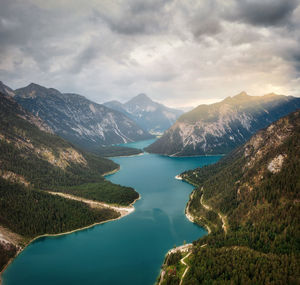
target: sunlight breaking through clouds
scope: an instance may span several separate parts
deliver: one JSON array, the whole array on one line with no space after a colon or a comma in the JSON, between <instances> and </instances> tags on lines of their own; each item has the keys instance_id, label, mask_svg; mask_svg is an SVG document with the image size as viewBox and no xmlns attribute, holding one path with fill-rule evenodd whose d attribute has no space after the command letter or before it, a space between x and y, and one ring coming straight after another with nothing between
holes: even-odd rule
<instances>
[{"instance_id":1,"label":"sunlight breaking through clouds","mask_svg":"<svg viewBox=\"0 0 300 285\"><path fill-rule=\"evenodd\" d=\"M0 21L0 80L15 88L34 82L66 92L77 92L99 103L113 99L124 101L141 92L146 93L155 100L173 106L193 106L205 101L211 102L246 90L249 94L259 95L271 92L300 96L300 5L298 0L234 1L151 0L143 1L132 0L122 1L95 0L86 2L81 1L1 0Z\"/></svg>"}]
</instances>

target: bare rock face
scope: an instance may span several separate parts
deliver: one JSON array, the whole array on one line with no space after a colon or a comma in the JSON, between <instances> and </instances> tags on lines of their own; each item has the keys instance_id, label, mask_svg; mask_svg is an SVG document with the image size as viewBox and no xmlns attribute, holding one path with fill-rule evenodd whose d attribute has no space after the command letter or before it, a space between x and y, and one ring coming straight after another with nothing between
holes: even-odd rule
<instances>
[{"instance_id":1,"label":"bare rock face","mask_svg":"<svg viewBox=\"0 0 300 285\"><path fill-rule=\"evenodd\" d=\"M273 159L271 161L268 165L268 167L267 167L270 172L274 174L275 173L281 172L280 171L282 166L285 158L287 156L285 155L280 154Z\"/></svg>"},{"instance_id":2,"label":"bare rock face","mask_svg":"<svg viewBox=\"0 0 300 285\"><path fill-rule=\"evenodd\" d=\"M210 154L222 154L227 153L246 142L254 133L280 118L300 108L300 98L271 94L263 96L249 96L244 92L233 97L228 97L221 102L210 105L201 105L189 112L181 116L171 128L165 132L163 136L147 148L149 152L175 156L203 155Z\"/></svg>"},{"instance_id":3,"label":"bare rock face","mask_svg":"<svg viewBox=\"0 0 300 285\"><path fill-rule=\"evenodd\" d=\"M131 142L151 138L152 136L141 128L131 119L119 112L91 101L80 95L76 94L64 94L53 88L46 88L36 84L32 83L26 87L11 91L7 94L11 95L22 107L41 119L52 129L54 133L85 149L91 149L98 146Z\"/></svg>"},{"instance_id":4,"label":"bare rock face","mask_svg":"<svg viewBox=\"0 0 300 285\"><path fill-rule=\"evenodd\" d=\"M17 115L21 118L26 120L31 123L35 125L41 130L49 133L53 133L53 131L50 126L45 123L42 119L28 112L27 112L18 106L17 108L16 106ZM15 104L15 99L16 93L9 87L4 84L0 81L0 93L4 96L14 104Z\"/></svg>"},{"instance_id":5,"label":"bare rock face","mask_svg":"<svg viewBox=\"0 0 300 285\"><path fill-rule=\"evenodd\" d=\"M144 129L151 133L158 134L162 133L174 124L176 120L179 116L183 114L183 111L175 109L169 108L163 105L153 101L145 94L139 94L127 102L123 104L117 101L111 101L103 104L106 106L113 109L121 112L125 114L133 120Z\"/></svg>"}]
</instances>

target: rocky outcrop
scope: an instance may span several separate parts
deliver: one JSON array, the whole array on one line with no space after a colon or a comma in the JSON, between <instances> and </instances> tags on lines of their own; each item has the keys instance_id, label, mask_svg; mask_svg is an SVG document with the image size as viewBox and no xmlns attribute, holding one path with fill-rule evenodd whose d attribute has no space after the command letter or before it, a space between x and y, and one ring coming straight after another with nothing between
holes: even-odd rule
<instances>
[{"instance_id":1,"label":"rocky outcrop","mask_svg":"<svg viewBox=\"0 0 300 285\"><path fill-rule=\"evenodd\" d=\"M300 98L270 94L263 96L250 96L243 92L236 96L227 98L221 102L210 105L200 105L195 109L181 116L171 128L165 132L163 136L146 149L150 152L175 156L181 156L215 154L221 154L228 153L236 147L244 143L256 132L260 129L264 128L272 122L300 108Z\"/></svg>"},{"instance_id":2,"label":"rocky outcrop","mask_svg":"<svg viewBox=\"0 0 300 285\"><path fill-rule=\"evenodd\" d=\"M151 133L158 134L163 133L167 129L173 125L176 120L183 112L183 111L170 108L158 103L153 101L145 94L139 94L127 102L123 104L117 101L111 101L103 104L107 106L123 113L132 119L139 125L143 128Z\"/></svg>"},{"instance_id":3,"label":"rocky outcrop","mask_svg":"<svg viewBox=\"0 0 300 285\"><path fill-rule=\"evenodd\" d=\"M32 83L26 87L18 89L14 91L2 83L0 89L8 96L12 97L25 109L35 115L31 119L32 122L39 126L39 121L35 122L36 118L41 118L51 129L56 134L85 149L92 149L102 145L106 145L124 143L151 138L152 136L141 128L131 119L122 113L91 101L80 95L68 93L64 94L53 88L48 88ZM44 127L40 124L40 128Z\"/></svg>"}]
</instances>

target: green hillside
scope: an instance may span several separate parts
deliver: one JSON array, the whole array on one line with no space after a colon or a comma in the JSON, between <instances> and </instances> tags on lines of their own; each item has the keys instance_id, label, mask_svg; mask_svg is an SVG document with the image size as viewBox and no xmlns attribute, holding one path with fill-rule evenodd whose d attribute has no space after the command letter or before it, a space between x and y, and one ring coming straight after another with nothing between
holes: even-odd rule
<instances>
[{"instance_id":1,"label":"green hillside","mask_svg":"<svg viewBox=\"0 0 300 285\"><path fill-rule=\"evenodd\" d=\"M53 134L47 126L38 118L27 112L10 97L0 94L0 218L0 227L4 227L6 231L21 235L21 241L8 243L0 239L0 269L7 263L10 258L16 254L19 246L23 246L32 238L45 233L54 234L73 230L106 220L119 217L120 213L108 208L90 208L87 204L49 194L48 191L58 191L89 199L113 204L128 205L139 197L138 193L132 188L114 184L106 180L102 175L117 169L118 165L111 161L92 154L81 151L68 142Z\"/></svg>"},{"instance_id":2,"label":"green hillside","mask_svg":"<svg viewBox=\"0 0 300 285\"><path fill-rule=\"evenodd\" d=\"M187 213L194 217L195 222L210 229L212 233L195 242L189 260L190 268L182 283L185 284L299 284L300 238L299 204L300 198L300 110L288 116L281 119L255 135L243 146L224 158L216 164L185 172L181 175L183 179L197 186L192 195L187 207ZM171 282L175 277L169 276L163 284L179 284Z\"/></svg>"}]
</instances>

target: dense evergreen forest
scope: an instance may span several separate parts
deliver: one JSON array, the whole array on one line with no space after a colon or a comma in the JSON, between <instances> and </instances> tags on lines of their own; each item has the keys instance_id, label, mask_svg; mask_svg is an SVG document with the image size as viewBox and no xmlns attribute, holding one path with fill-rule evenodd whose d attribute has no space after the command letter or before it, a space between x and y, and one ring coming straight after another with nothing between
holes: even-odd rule
<instances>
[{"instance_id":1,"label":"dense evergreen forest","mask_svg":"<svg viewBox=\"0 0 300 285\"><path fill-rule=\"evenodd\" d=\"M198 186L194 191L187 210L194 216L197 223L209 226L212 233L195 242L189 261L190 268L182 283L185 284L299 284L300 280L300 219L299 215L300 187L300 110L278 121L254 136L243 146L213 165L189 171L182 174L183 179ZM164 284L178 284L175 274L168 274ZM283 158L283 165L278 164L279 158ZM223 223L222 216L226 222L225 227Z\"/></svg>"},{"instance_id":2,"label":"dense evergreen forest","mask_svg":"<svg viewBox=\"0 0 300 285\"><path fill-rule=\"evenodd\" d=\"M31 188L66 192L69 188L69 193L100 201L112 203L119 203L123 205L127 205L131 203L138 197L138 193L131 188L113 184L102 177L101 174L117 169L118 165L111 161L90 153L87 153L77 149L69 143L55 135L41 131L38 127L23 119L27 113L15 102L3 96L0 105L0 133L2 138L0 141L1 176L12 173L16 181L23 180L30 184Z\"/></svg>"},{"instance_id":3,"label":"dense evergreen forest","mask_svg":"<svg viewBox=\"0 0 300 285\"><path fill-rule=\"evenodd\" d=\"M91 148L89 149L90 151L91 152L102 157L109 157L126 156L137 155L143 153L143 150L129 147L119 146L115 145L117 146L100 146L96 148Z\"/></svg>"},{"instance_id":4,"label":"dense evergreen forest","mask_svg":"<svg viewBox=\"0 0 300 285\"><path fill-rule=\"evenodd\" d=\"M138 198L138 193L132 188L114 184L106 180L102 175L118 168L118 165L111 161L93 154L82 151L66 141L48 131L41 130L42 123L40 119L27 112L12 99L0 94L0 205L0 224L25 238L21 247L34 237L44 234L55 234L69 231L107 220L119 217L119 213L110 209L93 209L84 203L49 194L45 190L64 192L94 200L115 204L128 205ZM0 243L0 270L16 252L16 246Z\"/></svg>"},{"instance_id":5,"label":"dense evergreen forest","mask_svg":"<svg viewBox=\"0 0 300 285\"><path fill-rule=\"evenodd\" d=\"M99 201L111 204L117 204L121 205L126 206L130 205L133 201L139 198L139 194L130 187L126 187L114 184L109 181L105 180L100 183L88 183L77 186L65 187L58 188L57 190L65 193L69 193L74 195L97 201Z\"/></svg>"},{"instance_id":6,"label":"dense evergreen forest","mask_svg":"<svg viewBox=\"0 0 300 285\"><path fill-rule=\"evenodd\" d=\"M31 238L45 233L52 234L69 231L109 219L117 218L120 214L110 209L93 209L84 203L59 197L54 195L50 195L42 191L27 189L21 185L14 185L0 178L0 206L1 210L0 215L0 224L25 237Z\"/></svg>"}]
</instances>

